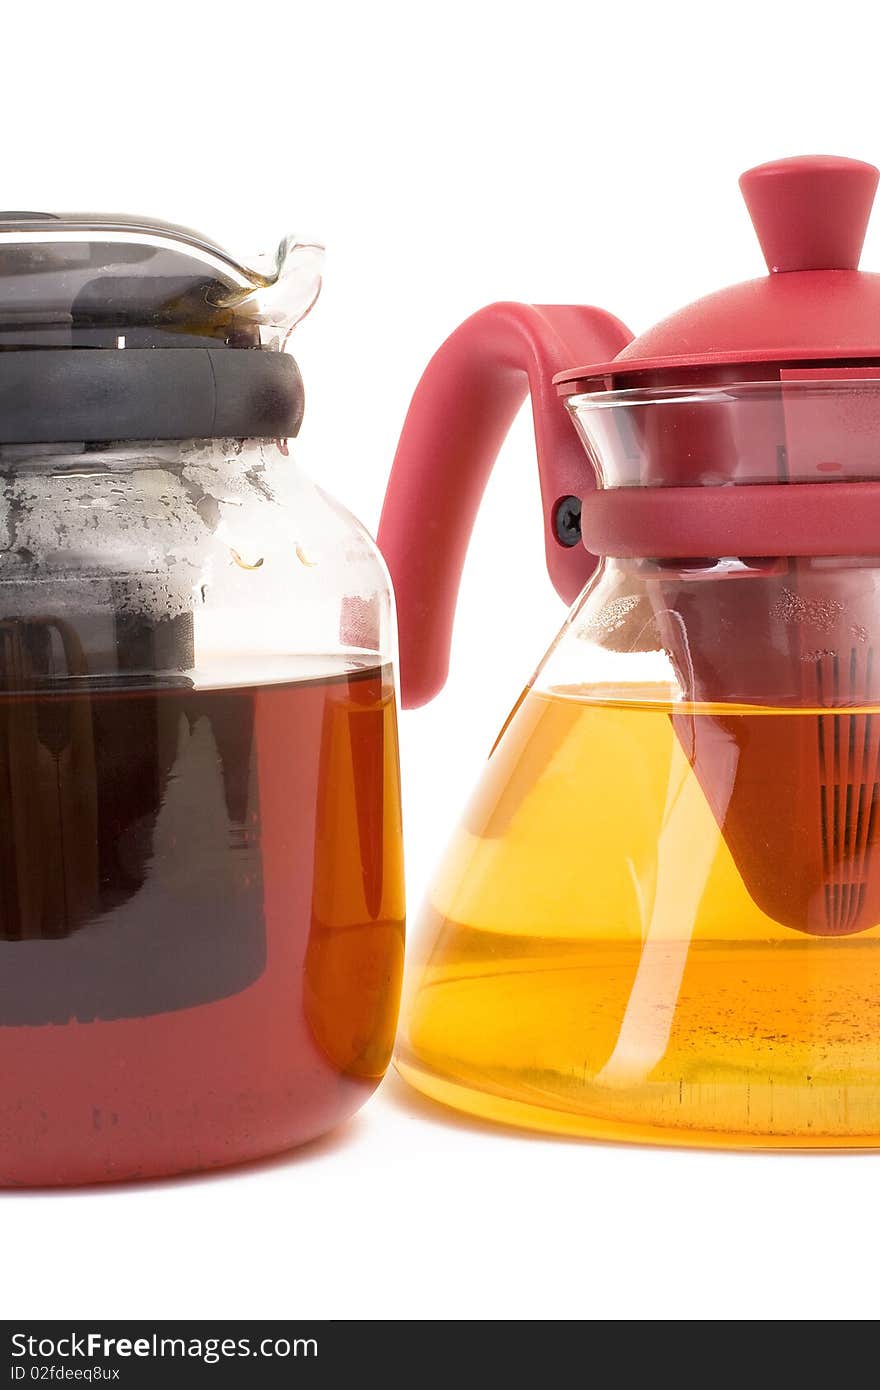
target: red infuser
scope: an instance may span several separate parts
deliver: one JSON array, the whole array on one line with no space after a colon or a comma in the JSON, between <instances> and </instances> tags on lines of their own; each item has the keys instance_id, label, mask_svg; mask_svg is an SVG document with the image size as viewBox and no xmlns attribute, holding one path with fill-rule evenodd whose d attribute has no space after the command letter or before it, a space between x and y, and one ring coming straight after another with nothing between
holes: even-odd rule
<instances>
[{"instance_id":1,"label":"red infuser","mask_svg":"<svg viewBox=\"0 0 880 1390\"><path fill-rule=\"evenodd\" d=\"M879 172L847 158L805 157L760 166L740 181L770 274L700 299L634 339L614 317L594 308L500 304L478 312L455 332L431 361L410 408L391 476L379 538L397 590L404 704L425 703L445 681L458 580L480 494L514 413L531 391L540 472L548 568L560 596L576 604L502 736L430 899L432 952L412 969L401 1069L430 1094L488 1115L577 1132L753 1142L866 1142L880 1131L880 1045L875 1046L873 972L880 908L880 722L877 718L880 588L880 277L857 269Z\"/></svg>"}]
</instances>

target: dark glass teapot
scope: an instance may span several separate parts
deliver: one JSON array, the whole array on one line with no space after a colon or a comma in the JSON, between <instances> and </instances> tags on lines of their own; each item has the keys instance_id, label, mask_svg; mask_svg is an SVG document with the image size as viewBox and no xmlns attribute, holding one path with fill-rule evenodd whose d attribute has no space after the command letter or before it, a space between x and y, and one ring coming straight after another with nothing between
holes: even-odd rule
<instances>
[{"instance_id":1,"label":"dark glass teapot","mask_svg":"<svg viewBox=\"0 0 880 1390\"><path fill-rule=\"evenodd\" d=\"M390 1056L402 963L403 905L391 601L384 565L365 531L297 468L287 446L303 418L303 387L288 339L319 290L319 248L285 240L260 269L247 268L192 231L123 217L0 215L0 1072L0 1182L75 1182L149 1175L246 1159L313 1137L356 1109L379 1080Z\"/></svg>"}]
</instances>

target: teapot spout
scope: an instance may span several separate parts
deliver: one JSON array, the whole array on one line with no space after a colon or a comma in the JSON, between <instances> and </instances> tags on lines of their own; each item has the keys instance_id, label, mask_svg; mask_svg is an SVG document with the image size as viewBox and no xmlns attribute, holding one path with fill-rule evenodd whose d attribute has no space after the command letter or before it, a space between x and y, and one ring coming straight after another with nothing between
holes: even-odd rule
<instances>
[{"instance_id":1,"label":"teapot spout","mask_svg":"<svg viewBox=\"0 0 880 1390\"><path fill-rule=\"evenodd\" d=\"M249 266L234 264L236 283L219 285L216 296L211 301L217 309L239 311L250 321L260 326L261 346L283 350L293 328L308 314L318 298L322 282L323 245L289 234L282 239L273 253L255 258Z\"/></svg>"}]
</instances>

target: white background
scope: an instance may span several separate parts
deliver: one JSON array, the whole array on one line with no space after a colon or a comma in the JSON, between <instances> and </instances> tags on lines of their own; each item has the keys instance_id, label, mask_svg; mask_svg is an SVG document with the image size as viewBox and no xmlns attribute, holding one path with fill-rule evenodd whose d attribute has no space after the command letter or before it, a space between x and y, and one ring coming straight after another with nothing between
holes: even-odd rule
<instances>
[{"instance_id":1,"label":"white background","mask_svg":"<svg viewBox=\"0 0 880 1390\"><path fill-rule=\"evenodd\" d=\"M374 529L407 398L431 352L464 315L494 298L601 303L638 330L697 295L764 269L735 182L744 167L789 153L829 152L880 161L876 7L849 3L529 3L332 3L164 4L8 4L4 12L2 202L6 207L140 210L201 227L243 253L272 246L285 230L304 231L328 243L325 296L298 336L309 401L298 455L311 472ZM704 1154L542 1140L474 1125L417 1099L394 1078L349 1126L303 1151L235 1174L112 1190L0 1196L2 1315L8 1317L339 1317L832 1318L877 1316L880 1157ZM411 904L413 908L502 719L564 616L543 570L536 476L528 415L522 414L501 457L467 563L450 682L441 701L402 720ZM880 216L862 264L880 270Z\"/></svg>"}]
</instances>

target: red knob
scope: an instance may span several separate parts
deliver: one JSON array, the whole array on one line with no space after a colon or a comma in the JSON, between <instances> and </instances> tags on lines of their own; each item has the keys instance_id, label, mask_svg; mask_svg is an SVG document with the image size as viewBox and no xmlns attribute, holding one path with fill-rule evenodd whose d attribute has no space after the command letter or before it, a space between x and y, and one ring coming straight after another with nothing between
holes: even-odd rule
<instances>
[{"instance_id":1,"label":"red knob","mask_svg":"<svg viewBox=\"0 0 880 1390\"><path fill-rule=\"evenodd\" d=\"M770 272L857 268L880 172L872 165L854 160L830 156L800 156L761 165L742 174L740 186Z\"/></svg>"}]
</instances>

